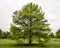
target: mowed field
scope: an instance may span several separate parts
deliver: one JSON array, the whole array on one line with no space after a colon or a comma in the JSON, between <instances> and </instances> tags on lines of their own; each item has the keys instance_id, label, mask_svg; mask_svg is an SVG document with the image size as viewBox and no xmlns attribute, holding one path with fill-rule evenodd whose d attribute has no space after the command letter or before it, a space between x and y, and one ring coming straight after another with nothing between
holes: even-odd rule
<instances>
[{"instance_id":1,"label":"mowed field","mask_svg":"<svg viewBox=\"0 0 60 48\"><path fill-rule=\"evenodd\" d=\"M26 46L22 45L17 45L17 42L13 40L9 39L0 39L0 48L60 48L60 39L55 38L57 39L53 38L48 42L50 43L46 43L46 47L34 46L28 46L24 45ZM28 40L24 41L27 42L27 41Z\"/></svg>"}]
</instances>

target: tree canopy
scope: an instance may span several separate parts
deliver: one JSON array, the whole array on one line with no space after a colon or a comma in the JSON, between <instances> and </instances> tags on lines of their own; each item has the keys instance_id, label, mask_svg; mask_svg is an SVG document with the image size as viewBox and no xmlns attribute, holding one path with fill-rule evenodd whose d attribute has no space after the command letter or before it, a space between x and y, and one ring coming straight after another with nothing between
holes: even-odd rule
<instances>
[{"instance_id":1,"label":"tree canopy","mask_svg":"<svg viewBox=\"0 0 60 48\"><path fill-rule=\"evenodd\" d=\"M11 33L12 31L13 39L19 38L17 39L23 38L27 38L29 40L29 44L32 44L33 39L37 39L38 41L43 42L47 41L49 37L48 38L48 34L50 31L49 24L46 22L49 22L45 19L44 15L44 11L43 13L41 6L40 8L37 4L29 3L28 4L23 6L21 10L17 10L14 12L13 13L13 25L11 27L11 31L10 29Z\"/></svg>"}]
</instances>

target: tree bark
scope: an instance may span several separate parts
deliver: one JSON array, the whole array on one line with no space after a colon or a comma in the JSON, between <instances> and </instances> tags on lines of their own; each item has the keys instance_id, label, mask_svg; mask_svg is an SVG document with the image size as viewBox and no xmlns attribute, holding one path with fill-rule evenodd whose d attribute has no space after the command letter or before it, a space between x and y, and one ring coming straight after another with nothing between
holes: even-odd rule
<instances>
[{"instance_id":1,"label":"tree bark","mask_svg":"<svg viewBox=\"0 0 60 48\"><path fill-rule=\"evenodd\" d=\"M30 25L29 36L29 45L33 44L32 43L32 32L31 28L32 24L32 18L30 16Z\"/></svg>"},{"instance_id":2,"label":"tree bark","mask_svg":"<svg viewBox=\"0 0 60 48\"><path fill-rule=\"evenodd\" d=\"M29 36L29 45L31 45L32 44L31 33Z\"/></svg>"}]
</instances>

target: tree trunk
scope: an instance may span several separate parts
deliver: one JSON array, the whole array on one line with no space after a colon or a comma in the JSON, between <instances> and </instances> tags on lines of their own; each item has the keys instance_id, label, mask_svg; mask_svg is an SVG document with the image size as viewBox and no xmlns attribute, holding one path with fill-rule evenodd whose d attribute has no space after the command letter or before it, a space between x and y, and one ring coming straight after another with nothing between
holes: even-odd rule
<instances>
[{"instance_id":1,"label":"tree trunk","mask_svg":"<svg viewBox=\"0 0 60 48\"><path fill-rule=\"evenodd\" d=\"M32 31L31 28L30 28L29 33L29 45L33 44L32 43L32 34L31 36ZM30 16L30 27L32 26L32 18Z\"/></svg>"},{"instance_id":2,"label":"tree trunk","mask_svg":"<svg viewBox=\"0 0 60 48\"><path fill-rule=\"evenodd\" d=\"M29 45L31 45L32 44L31 33L29 36Z\"/></svg>"}]
</instances>

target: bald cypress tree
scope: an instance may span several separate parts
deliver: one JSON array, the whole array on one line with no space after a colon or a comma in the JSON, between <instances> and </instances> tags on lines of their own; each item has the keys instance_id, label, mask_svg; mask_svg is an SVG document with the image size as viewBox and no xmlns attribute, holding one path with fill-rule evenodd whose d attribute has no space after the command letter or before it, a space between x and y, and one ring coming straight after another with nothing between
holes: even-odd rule
<instances>
[{"instance_id":1,"label":"bald cypress tree","mask_svg":"<svg viewBox=\"0 0 60 48\"><path fill-rule=\"evenodd\" d=\"M49 37L48 38L48 34L50 31L49 24L48 24L46 19L44 17L44 13L41 8L40 6L39 8L37 4L28 3L27 5L24 5L22 9L17 11L13 12L13 22L16 26L17 24L20 30L20 32L18 31L15 33L19 33L17 32L22 33L23 31L23 37L28 39L29 41L30 46L32 43L33 38L37 39L39 42L43 42L47 41ZM11 32L13 33L14 32L11 26ZM20 36L21 35L18 35L14 37ZM18 39L20 39L19 37Z\"/></svg>"}]
</instances>

